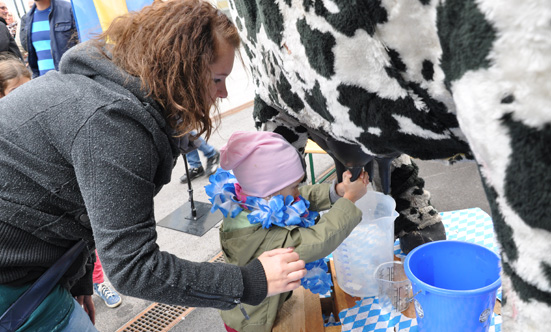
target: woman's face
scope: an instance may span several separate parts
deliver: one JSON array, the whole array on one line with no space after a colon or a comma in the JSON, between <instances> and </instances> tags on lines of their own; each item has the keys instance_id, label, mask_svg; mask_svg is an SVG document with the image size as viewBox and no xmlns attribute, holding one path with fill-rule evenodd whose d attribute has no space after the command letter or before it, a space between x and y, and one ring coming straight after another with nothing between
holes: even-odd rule
<instances>
[{"instance_id":1,"label":"woman's face","mask_svg":"<svg viewBox=\"0 0 551 332\"><path fill-rule=\"evenodd\" d=\"M23 76L19 77L17 77L10 79L6 81L6 87L3 92L3 96L5 96L16 88L31 80L27 77Z\"/></svg>"},{"instance_id":2,"label":"woman's face","mask_svg":"<svg viewBox=\"0 0 551 332\"><path fill-rule=\"evenodd\" d=\"M217 60L209 66L212 74L212 81L210 87L210 95L214 103L217 98L226 98L228 94L226 87L226 80L227 76L231 73L233 66L235 55L235 51L234 47L230 45L226 42L222 41L219 46L220 47L218 51Z\"/></svg>"}]
</instances>

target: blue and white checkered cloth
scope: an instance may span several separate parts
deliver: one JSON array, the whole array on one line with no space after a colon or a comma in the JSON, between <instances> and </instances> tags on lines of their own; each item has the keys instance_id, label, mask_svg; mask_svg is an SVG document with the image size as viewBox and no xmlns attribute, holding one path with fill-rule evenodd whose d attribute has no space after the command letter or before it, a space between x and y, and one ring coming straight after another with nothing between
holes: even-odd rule
<instances>
[{"instance_id":1,"label":"blue and white checkered cloth","mask_svg":"<svg viewBox=\"0 0 551 332\"><path fill-rule=\"evenodd\" d=\"M354 307L341 311L339 314L343 332L351 331L354 332L392 332L396 331L405 332L417 332L417 324L416 319L412 319L397 313L389 313L381 315L381 309L378 303L378 297L366 297L359 301ZM491 217L479 208L467 209L441 213L443 223L446 229L446 233L448 240L457 240L471 242L482 245L496 252L499 252L494 239L493 226ZM488 332L501 332L501 316L493 314L490 327ZM405 257L399 246L399 241L395 242L395 255L401 258ZM501 290L498 290L498 298L501 299Z\"/></svg>"}]
</instances>

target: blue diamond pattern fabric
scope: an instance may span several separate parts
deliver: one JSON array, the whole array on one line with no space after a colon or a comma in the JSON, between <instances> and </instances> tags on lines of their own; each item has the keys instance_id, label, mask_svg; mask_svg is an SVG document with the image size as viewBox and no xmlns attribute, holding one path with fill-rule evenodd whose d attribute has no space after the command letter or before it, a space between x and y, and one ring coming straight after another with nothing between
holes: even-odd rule
<instances>
[{"instance_id":1,"label":"blue diamond pattern fabric","mask_svg":"<svg viewBox=\"0 0 551 332\"><path fill-rule=\"evenodd\" d=\"M344 310L339 313L339 317L342 324L342 332L393 332L397 331L404 332L418 332L417 323L416 319L412 319L398 313L389 313L381 315L381 309L377 297L366 297L358 301L354 307ZM479 208L467 209L440 213L445 227L448 240L457 240L470 242L482 245L499 254L494 235L491 217ZM488 332L501 332L501 315L492 314L491 324ZM406 255L400 249L399 240L397 240L394 246L394 254L398 257L404 259ZM501 300L501 287L498 291L497 297Z\"/></svg>"}]
</instances>

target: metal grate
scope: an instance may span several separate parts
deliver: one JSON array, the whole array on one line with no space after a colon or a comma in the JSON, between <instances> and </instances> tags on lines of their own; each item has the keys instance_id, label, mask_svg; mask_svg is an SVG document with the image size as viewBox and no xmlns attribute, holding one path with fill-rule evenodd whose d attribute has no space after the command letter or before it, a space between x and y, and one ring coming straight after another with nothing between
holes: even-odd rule
<instances>
[{"instance_id":1,"label":"metal grate","mask_svg":"<svg viewBox=\"0 0 551 332\"><path fill-rule=\"evenodd\" d=\"M195 308L191 307L174 306L158 303L153 303L147 308L123 326L116 331L119 332L167 332L185 317L192 312ZM224 263L225 261L222 251L208 261L211 262Z\"/></svg>"}]
</instances>

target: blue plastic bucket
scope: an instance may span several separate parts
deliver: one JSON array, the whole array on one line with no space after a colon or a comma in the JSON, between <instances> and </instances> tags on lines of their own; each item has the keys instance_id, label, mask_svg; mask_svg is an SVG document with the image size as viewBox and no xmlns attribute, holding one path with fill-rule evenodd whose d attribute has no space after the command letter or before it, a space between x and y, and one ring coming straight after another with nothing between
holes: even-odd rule
<instances>
[{"instance_id":1,"label":"blue plastic bucket","mask_svg":"<svg viewBox=\"0 0 551 332\"><path fill-rule=\"evenodd\" d=\"M501 286L500 269L500 257L492 251L484 247L473 243L458 241L436 241L421 245L410 252L405 259L404 266L405 272L412 284L413 293L419 331L452 332L485 332L489 329L496 298L497 289Z\"/></svg>"}]
</instances>

